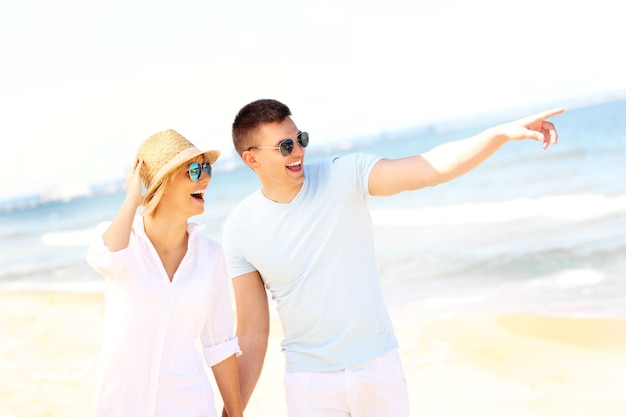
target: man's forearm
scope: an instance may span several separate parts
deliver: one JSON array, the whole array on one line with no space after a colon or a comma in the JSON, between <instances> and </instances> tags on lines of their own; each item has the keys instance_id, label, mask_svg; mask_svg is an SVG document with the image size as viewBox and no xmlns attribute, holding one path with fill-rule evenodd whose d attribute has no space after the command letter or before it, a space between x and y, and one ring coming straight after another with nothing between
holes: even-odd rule
<instances>
[{"instance_id":1,"label":"man's forearm","mask_svg":"<svg viewBox=\"0 0 626 417\"><path fill-rule=\"evenodd\" d=\"M252 336L238 335L239 342L242 353L237 359L241 397L243 408L245 409L250 399L258 381L262 370L267 349L268 333ZM223 417L229 417L225 410L221 413Z\"/></svg>"},{"instance_id":2,"label":"man's forearm","mask_svg":"<svg viewBox=\"0 0 626 417\"><path fill-rule=\"evenodd\" d=\"M475 136L469 138L442 144L423 154L424 159L432 166L433 170L437 172L437 182L429 185L435 185L449 181L471 171L491 156L503 146L507 140L506 136L498 134L497 128L493 128L484 131Z\"/></svg>"}]
</instances>

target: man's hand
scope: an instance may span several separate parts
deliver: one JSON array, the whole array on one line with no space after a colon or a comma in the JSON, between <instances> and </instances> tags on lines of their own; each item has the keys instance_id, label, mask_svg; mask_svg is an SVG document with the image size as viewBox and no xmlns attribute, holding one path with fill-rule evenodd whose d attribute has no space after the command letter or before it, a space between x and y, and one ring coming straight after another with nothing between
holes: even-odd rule
<instances>
[{"instance_id":1,"label":"man's hand","mask_svg":"<svg viewBox=\"0 0 626 417\"><path fill-rule=\"evenodd\" d=\"M558 108L539 113L534 115L528 116L518 120L500 125L494 128L511 140L518 140L531 139L543 142L542 148L545 150L551 145L556 145L558 141L558 135L554 124L546 120L549 118L564 112L564 108Z\"/></svg>"}]
</instances>

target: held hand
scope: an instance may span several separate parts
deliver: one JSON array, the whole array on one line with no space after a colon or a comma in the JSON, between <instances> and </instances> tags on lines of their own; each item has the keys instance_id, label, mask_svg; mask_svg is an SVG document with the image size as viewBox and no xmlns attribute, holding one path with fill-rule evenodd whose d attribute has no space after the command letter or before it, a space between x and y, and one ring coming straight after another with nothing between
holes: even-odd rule
<instances>
[{"instance_id":1,"label":"held hand","mask_svg":"<svg viewBox=\"0 0 626 417\"><path fill-rule=\"evenodd\" d=\"M499 126L498 129L502 129L502 133L510 140L516 140L531 139L539 141L543 143L542 147L544 150L548 148L550 144L556 145L558 141L558 135L554 124L546 120L549 118L564 112L563 107L546 111L511 122Z\"/></svg>"},{"instance_id":2,"label":"held hand","mask_svg":"<svg viewBox=\"0 0 626 417\"><path fill-rule=\"evenodd\" d=\"M142 197L142 189L141 178L140 174L143 161L135 160L133 166L130 170L128 174L125 186L126 192L126 199L133 202L137 208L141 205Z\"/></svg>"}]
</instances>

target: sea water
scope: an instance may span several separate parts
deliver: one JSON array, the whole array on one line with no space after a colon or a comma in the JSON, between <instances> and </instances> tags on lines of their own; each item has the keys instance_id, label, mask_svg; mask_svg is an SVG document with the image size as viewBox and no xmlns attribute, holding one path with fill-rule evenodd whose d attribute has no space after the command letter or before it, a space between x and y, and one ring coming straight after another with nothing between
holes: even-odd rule
<instances>
[{"instance_id":1,"label":"sea water","mask_svg":"<svg viewBox=\"0 0 626 417\"><path fill-rule=\"evenodd\" d=\"M462 177L439 186L389 197L372 197L370 203L381 282L388 304L409 314L434 315L491 311L502 312L520 311L570 315L626 317L626 100L621 99L572 109L552 119L559 130L559 144L545 151L534 141L510 142L478 168ZM114 192L96 193L91 197L49 202L22 208L5 205L0 214L0 290L44 290L101 291L104 279L85 264L85 251L98 222L113 219L124 197L122 189ZM390 158L420 154L440 144L472 135L495 123L470 125L450 122L330 145L316 145L313 131L305 163L323 156L355 152L367 152ZM256 176L243 165L235 163L226 170L217 163L206 197L205 213L191 220L203 223L202 232L220 242L223 219L239 200L259 186ZM273 236L257 237L270 242Z\"/></svg>"}]
</instances>

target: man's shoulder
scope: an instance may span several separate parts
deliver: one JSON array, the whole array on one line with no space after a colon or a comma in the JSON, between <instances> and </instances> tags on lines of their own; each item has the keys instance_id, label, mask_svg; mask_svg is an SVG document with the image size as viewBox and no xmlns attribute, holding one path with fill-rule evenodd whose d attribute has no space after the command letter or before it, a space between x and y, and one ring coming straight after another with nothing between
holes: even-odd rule
<instances>
[{"instance_id":1,"label":"man's shoulder","mask_svg":"<svg viewBox=\"0 0 626 417\"><path fill-rule=\"evenodd\" d=\"M226 222L229 223L233 221L239 221L243 218L249 217L251 208L259 208L259 200L261 196L260 190L256 190L242 198L234 207L229 213L226 218Z\"/></svg>"},{"instance_id":2,"label":"man's shoulder","mask_svg":"<svg viewBox=\"0 0 626 417\"><path fill-rule=\"evenodd\" d=\"M356 152L352 152L324 158L317 161L310 166L307 175L314 176L337 176L342 177L363 174L367 175L375 163L376 163L382 158L376 155Z\"/></svg>"},{"instance_id":3,"label":"man's shoulder","mask_svg":"<svg viewBox=\"0 0 626 417\"><path fill-rule=\"evenodd\" d=\"M327 156L312 161L305 164L305 172L306 174L318 172L322 173L331 171L343 164L349 164L353 161L358 158L359 153L348 153L346 154L339 154Z\"/></svg>"}]
</instances>

